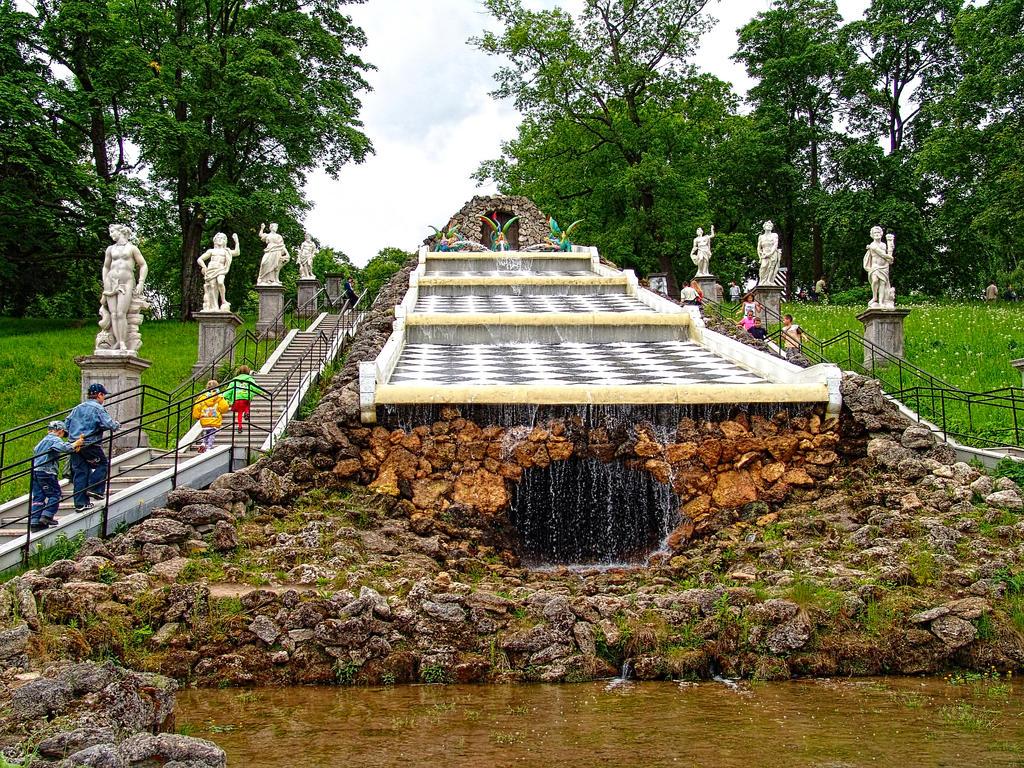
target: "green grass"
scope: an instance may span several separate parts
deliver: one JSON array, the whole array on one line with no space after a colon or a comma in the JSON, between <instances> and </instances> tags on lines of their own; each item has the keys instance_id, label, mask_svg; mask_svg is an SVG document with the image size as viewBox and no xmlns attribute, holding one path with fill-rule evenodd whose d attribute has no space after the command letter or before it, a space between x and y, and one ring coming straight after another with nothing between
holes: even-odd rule
<instances>
[{"instance_id":1,"label":"green grass","mask_svg":"<svg viewBox=\"0 0 1024 768\"><path fill-rule=\"evenodd\" d=\"M0 431L75 406L80 400L81 372L74 360L74 356L91 354L97 329L93 321L0 318L0 335L5 341L0 347L0 386L6 395L0 402ZM154 364L142 374L142 382L169 392L191 376L191 367L197 359L197 324L172 321L151 321L143 323L141 330L143 341L140 356Z\"/></svg>"},{"instance_id":2,"label":"green grass","mask_svg":"<svg viewBox=\"0 0 1024 768\"><path fill-rule=\"evenodd\" d=\"M1021 374L1010 365L1010 361L1024 356L1024 305L1001 302L994 304L967 302L900 306L912 310L905 320L905 356L908 362L964 390L983 391L1021 385ZM796 323L818 339L825 340L848 329L863 335L863 325L855 317L867 307L838 306L788 303L783 308L783 312L793 314Z\"/></svg>"}]
</instances>

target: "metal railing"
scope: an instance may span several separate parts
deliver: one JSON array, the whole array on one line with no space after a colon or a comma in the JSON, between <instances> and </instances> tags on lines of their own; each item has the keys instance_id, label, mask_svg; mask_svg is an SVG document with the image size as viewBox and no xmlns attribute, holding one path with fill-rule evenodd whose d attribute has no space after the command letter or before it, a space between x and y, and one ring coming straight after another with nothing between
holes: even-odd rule
<instances>
[{"instance_id":1,"label":"metal railing","mask_svg":"<svg viewBox=\"0 0 1024 768\"><path fill-rule=\"evenodd\" d=\"M258 334L246 329L211 362L173 390L169 391L145 384L124 391L108 394L104 402L107 407L132 398L139 398L138 412L142 414L142 429L119 432L118 446L127 446L126 435L135 436L135 446L150 444L158 448L173 449L191 424L182 431L174 415L177 404L191 401L204 390L209 379L228 380L243 363L256 372L264 365L289 330L304 331L316 320L321 302L326 309L341 312L336 333L351 334L362 314L358 309L365 299L366 291L359 296L355 305L351 307L342 293L339 301L331 302L323 288L300 307L291 299L270 323L268 330ZM29 472L18 473L13 467L17 467L30 458L34 444L46 433L48 423L55 420L65 421L72 407L0 432L0 503L26 492ZM18 484L9 481L12 471Z\"/></svg>"},{"instance_id":2,"label":"metal railing","mask_svg":"<svg viewBox=\"0 0 1024 768\"><path fill-rule=\"evenodd\" d=\"M878 380L887 394L937 426L943 435L976 447L1012 448L1024 445L1024 388L1008 387L980 392L965 391L905 360L852 331L844 331L824 341L803 330L803 342L799 351L813 362L832 362L843 368ZM768 336L781 345L781 330L777 330Z\"/></svg>"},{"instance_id":3,"label":"metal railing","mask_svg":"<svg viewBox=\"0 0 1024 768\"><path fill-rule=\"evenodd\" d=\"M355 306L347 307L329 326L318 329L302 348L297 359L282 375L276 387L255 387L252 393L253 404L258 404L240 430L233 412L226 414L228 421L217 430L219 434L229 430L229 471L233 471L237 458L247 465L258 452L271 449L283 430L290 413L297 413L316 376L329 361L340 353L345 340L351 337L365 314L358 310L361 295ZM97 502L102 505L102 532L109 535L108 513L112 494L111 483L126 474L160 465L160 471L170 471L171 487L177 487L180 466L199 441L182 442L195 422L192 415L197 396L190 393L176 396L149 387L149 402L161 401L156 407L143 410L141 415L124 423L116 433L109 433L101 443L108 459L108 470L101 486L79 488L79 494L92 492L98 496ZM5 529L24 525L25 538L20 547L23 563L28 563L33 545L32 516L32 500L37 489L32 476L32 456L4 465L0 474L0 499L12 485L22 491L27 480L28 500L25 513L2 521ZM170 447L150 448L149 457L142 461L134 461L115 474L108 458L114 456L115 445L142 445L155 434L161 435ZM73 481L62 489L58 505L74 495ZM14 429L28 430L41 423L45 429L46 418ZM141 396L148 392L144 386L122 396ZM266 416L265 423L252 418L253 412Z\"/></svg>"}]
</instances>

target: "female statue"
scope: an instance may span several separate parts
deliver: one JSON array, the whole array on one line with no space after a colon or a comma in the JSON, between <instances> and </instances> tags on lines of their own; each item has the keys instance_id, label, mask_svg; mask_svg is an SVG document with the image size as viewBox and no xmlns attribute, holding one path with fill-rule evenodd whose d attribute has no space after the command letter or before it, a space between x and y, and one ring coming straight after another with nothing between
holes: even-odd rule
<instances>
[{"instance_id":1,"label":"female statue","mask_svg":"<svg viewBox=\"0 0 1024 768\"><path fill-rule=\"evenodd\" d=\"M278 227L277 223L272 222L268 232L265 224L261 224L259 236L266 244L260 265L257 285L280 285L279 272L282 266L290 260L290 256L284 243L283 237L277 232Z\"/></svg>"},{"instance_id":2,"label":"female statue","mask_svg":"<svg viewBox=\"0 0 1024 768\"><path fill-rule=\"evenodd\" d=\"M106 248L102 274L103 290L101 304L101 332L97 338L97 348L103 346L121 351L129 351L129 315L133 302L142 302L142 294L148 272L148 266L140 251L130 240L132 233L129 226L115 223L110 225L108 231L114 243ZM139 269L137 282L135 275L136 264Z\"/></svg>"},{"instance_id":3,"label":"female statue","mask_svg":"<svg viewBox=\"0 0 1024 768\"><path fill-rule=\"evenodd\" d=\"M879 226L875 226L870 231L872 240L867 246L865 255L863 259L863 267L867 272L872 291L872 297L868 304L868 308L891 308L895 306L895 298L890 282L889 272L890 266L894 261L894 243L895 237L891 233L885 236L886 243L882 243L883 229Z\"/></svg>"},{"instance_id":4,"label":"female statue","mask_svg":"<svg viewBox=\"0 0 1024 768\"><path fill-rule=\"evenodd\" d=\"M711 256L711 250L710 241L716 235L713 223L709 234L705 235L703 229L699 227L696 229L697 235L694 239L690 257L697 269L696 276L707 276L711 274L709 268Z\"/></svg>"},{"instance_id":5,"label":"female statue","mask_svg":"<svg viewBox=\"0 0 1024 768\"><path fill-rule=\"evenodd\" d=\"M775 285L780 265L781 253L778 234L773 231L773 225L772 221L766 221L763 226L763 233L758 237L757 250L760 264L758 284L764 286Z\"/></svg>"},{"instance_id":6,"label":"female statue","mask_svg":"<svg viewBox=\"0 0 1024 768\"><path fill-rule=\"evenodd\" d=\"M230 268L233 257L237 257L240 253L239 240L237 234L233 234L235 247L233 251L227 247L227 236L223 233L217 233L213 238L213 248L207 250L197 260L204 277L204 292L203 311L230 311L230 305L226 300L226 294L225 277Z\"/></svg>"}]
</instances>

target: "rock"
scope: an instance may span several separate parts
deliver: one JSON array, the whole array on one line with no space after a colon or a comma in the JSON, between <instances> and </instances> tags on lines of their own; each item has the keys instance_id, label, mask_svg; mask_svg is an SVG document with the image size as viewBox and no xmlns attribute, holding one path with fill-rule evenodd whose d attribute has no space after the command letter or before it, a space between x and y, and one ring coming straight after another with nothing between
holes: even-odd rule
<instances>
[{"instance_id":1,"label":"rock","mask_svg":"<svg viewBox=\"0 0 1024 768\"><path fill-rule=\"evenodd\" d=\"M123 730L157 732L165 729L173 722L175 699L174 693L178 684L172 679L161 675L124 670L121 678L109 684L99 693L98 702L101 711Z\"/></svg>"},{"instance_id":2,"label":"rock","mask_svg":"<svg viewBox=\"0 0 1024 768\"><path fill-rule=\"evenodd\" d=\"M712 494L713 501L722 508L736 508L757 500L757 489L748 471L744 470L732 470L721 473L716 479L716 484Z\"/></svg>"},{"instance_id":3,"label":"rock","mask_svg":"<svg viewBox=\"0 0 1024 768\"><path fill-rule=\"evenodd\" d=\"M41 575L47 578L52 579L66 580L75 573L76 563L74 560L66 559L62 559L53 562L40 570Z\"/></svg>"},{"instance_id":4,"label":"rock","mask_svg":"<svg viewBox=\"0 0 1024 768\"><path fill-rule=\"evenodd\" d=\"M946 606L938 606L907 617L909 622L919 624L928 623L934 620L950 613L950 609Z\"/></svg>"},{"instance_id":5,"label":"rock","mask_svg":"<svg viewBox=\"0 0 1024 768\"><path fill-rule=\"evenodd\" d=\"M985 497L985 501L988 505L1018 512L1024 510L1024 503L1018 491L1014 490L1000 490L989 494Z\"/></svg>"},{"instance_id":6,"label":"rock","mask_svg":"<svg viewBox=\"0 0 1024 768\"><path fill-rule=\"evenodd\" d=\"M1021 490L1017 483L1010 478L1005 476L1003 477L999 477L995 479L995 489L998 491L1014 491L1020 496Z\"/></svg>"},{"instance_id":7,"label":"rock","mask_svg":"<svg viewBox=\"0 0 1024 768\"><path fill-rule=\"evenodd\" d=\"M21 655L25 651L30 635L30 630L27 624L23 624L7 631L0 632L0 661Z\"/></svg>"},{"instance_id":8,"label":"rock","mask_svg":"<svg viewBox=\"0 0 1024 768\"><path fill-rule=\"evenodd\" d=\"M754 622L776 624L793 619L799 612L799 605L791 601L778 598L773 598L760 603L747 606L745 612Z\"/></svg>"},{"instance_id":9,"label":"rock","mask_svg":"<svg viewBox=\"0 0 1024 768\"><path fill-rule=\"evenodd\" d=\"M422 605L423 611L434 618L443 621L453 623L462 622L466 620L466 611L456 603L439 603L431 601L424 601Z\"/></svg>"},{"instance_id":10,"label":"rock","mask_svg":"<svg viewBox=\"0 0 1024 768\"><path fill-rule=\"evenodd\" d=\"M363 585L360 590L360 595L359 599L367 601L372 609L374 615L379 618L387 620L392 618L392 613L391 608L386 599L378 592L370 587Z\"/></svg>"},{"instance_id":11,"label":"rock","mask_svg":"<svg viewBox=\"0 0 1024 768\"><path fill-rule=\"evenodd\" d=\"M361 646L368 640L370 633L363 619L354 618L346 620L332 619L326 619L315 627L315 639L321 646L336 646L346 648L357 648Z\"/></svg>"},{"instance_id":12,"label":"rock","mask_svg":"<svg viewBox=\"0 0 1024 768\"><path fill-rule=\"evenodd\" d=\"M128 603L132 602L149 588L150 584L150 578L148 574L140 572L131 574L122 579L111 584L111 599L123 603Z\"/></svg>"},{"instance_id":13,"label":"rock","mask_svg":"<svg viewBox=\"0 0 1024 768\"><path fill-rule=\"evenodd\" d=\"M113 743L98 743L68 755L67 759L60 764L76 767L85 766L89 768L129 768L129 765Z\"/></svg>"},{"instance_id":14,"label":"rock","mask_svg":"<svg viewBox=\"0 0 1024 768\"><path fill-rule=\"evenodd\" d=\"M163 733L156 735L140 733L127 739L119 745L118 752L132 768L145 768L165 765L173 761L192 766L206 766L210 768L226 768L226 753L215 744L206 740L177 734Z\"/></svg>"},{"instance_id":15,"label":"rock","mask_svg":"<svg viewBox=\"0 0 1024 768\"><path fill-rule=\"evenodd\" d=\"M189 504L182 507L176 514L172 515L173 518L187 525L196 526L214 524L220 521L231 521L234 517L230 512L231 506L229 501L228 506L224 508L207 503Z\"/></svg>"},{"instance_id":16,"label":"rock","mask_svg":"<svg viewBox=\"0 0 1024 768\"><path fill-rule=\"evenodd\" d=\"M943 642L948 648L953 649L959 648L973 641L977 633L977 629L970 622L952 615L945 615L934 620L930 626L931 632Z\"/></svg>"},{"instance_id":17,"label":"rock","mask_svg":"<svg viewBox=\"0 0 1024 768\"><path fill-rule=\"evenodd\" d=\"M915 458L907 458L900 461L897 466L897 471L901 479L907 481L911 481L919 479L925 476L928 472L923 462Z\"/></svg>"},{"instance_id":18,"label":"rock","mask_svg":"<svg viewBox=\"0 0 1024 768\"><path fill-rule=\"evenodd\" d=\"M103 540L96 537L90 537L85 540L75 555L75 559L79 560L86 557L96 556L105 558L112 561L114 558Z\"/></svg>"},{"instance_id":19,"label":"rock","mask_svg":"<svg viewBox=\"0 0 1024 768\"><path fill-rule=\"evenodd\" d=\"M222 552L233 550L239 546L240 542L235 526L231 523L226 521L220 520L216 524L211 543L215 551Z\"/></svg>"},{"instance_id":20,"label":"rock","mask_svg":"<svg viewBox=\"0 0 1024 768\"><path fill-rule=\"evenodd\" d=\"M145 543L142 547L141 553L144 560L151 564L155 564L176 558L181 556L181 550L179 545Z\"/></svg>"},{"instance_id":21,"label":"rock","mask_svg":"<svg viewBox=\"0 0 1024 768\"><path fill-rule=\"evenodd\" d=\"M137 544L142 545L147 543L160 544L175 544L185 542L190 536L189 528L180 522L167 518L147 518L129 532Z\"/></svg>"},{"instance_id":22,"label":"rock","mask_svg":"<svg viewBox=\"0 0 1024 768\"><path fill-rule=\"evenodd\" d=\"M586 658L592 658L596 656L596 634L592 625L585 622L578 622L572 627L573 636L580 651Z\"/></svg>"},{"instance_id":23,"label":"rock","mask_svg":"<svg viewBox=\"0 0 1024 768\"><path fill-rule=\"evenodd\" d=\"M460 474L455 482L452 493L452 498L454 502L466 505L480 512L493 514L503 509L508 505L509 497L505 479L500 476L485 469L481 469L475 472Z\"/></svg>"},{"instance_id":24,"label":"rock","mask_svg":"<svg viewBox=\"0 0 1024 768\"><path fill-rule=\"evenodd\" d=\"M167 645L177 632L180 626L179 622L167 622L160 627L154 634L151 639L154 645L161 647Z\"/></svg>"},{"instance_id":25,"label":"rock","mask_svg":"<svg viewBox=\"0 0 1024 768\"><path fill-rule=\"evenodd\" d=\"M809 620L803 616L798 616L788 621L775 627L770 631L765 639L765 645L773 653L779 654L802 648L810 638L812 628Z\"/></svg>"},{"instance_id":26,"label":"rock","mask_svg":"<svg viewBox=\"0 0 1024 768\"><path fill-rule=\"evenodd\" d=\"M525 630L500 639L500 645L504 650L516 653L528 653L532 654L556 644L566 644L570 642L570 637L544 625L538 625ZM613 641L608 632L604 631L605 637L610 645L614 645L618 641ZM614 622L608 622L614 627Z\"/></svg>"},{"instance_id":27,"label":"rock","mask_svg":"<svg viewBox=\"0 0 1024 768\"><path fill-rule=\"evenodd\" d=\"M994 492L995 488L995 484L993 478L987 475L982 475L968 485L974 493L984 498Z\"/></svg>"},{"instance_id":28,"label":"rock","mask_svg":"<svg viewBox=\"0 0 1024 768\"><path fill-rule=\"evenodd\" d=\"M37 750L41 756L52 759L59 759L96 745L116 743L118 736L116 729L112 727L87 727L68 732L62 732L46 738L39 742Z\"/></svg>"},{"instance_id":29,"label":"rock","mask_svg":"<svg viewBox=\"0 0 1024 768\"><path fill-rule=\"evenodd\" d=\"M70 705L73 698L72 686L62 681L42 678L29 681L15 690L11 698L10 707L11 716L17 721L24 721L63 713Z\"/></svg>"},{"instance_id":30,"label":"rock","mask_svg":"<svg viewBox=\"0 0 1024 768\"><path fill-rule=\"evenodd\" d=\"M930 429L921 425L912 425L904 430L900 442L904 448L916 450L927 450L931 448L935 445L935 438Z\"/></svg>"},{"instance_id":31,"label":"rock","mask_svg":"<svg viewBox=\"0 0 1024 768\"><path fill-rule=\"evenodd\" d=\"M992 605L988 600L981 597L970 597L946 603L946 606L951 614L965 620L970 621L976 620L984 613L990 613L992 610Z\"/></svg>"},{"instance_id":32,"label":"rock","mask_svg":"<svg viewBox=\"0 0 1024 768\"><path fill-rule=\"evenodd\" d=\"M267 616L259 615L249 624L248 629L267 645L272 645L281 633L280 628Z\"/></svg>"},{"instance_id":33,"label":"rock","mask_svg":"<svg viewBox=\"0 0 1024 768\"><path fill-rule=\"evenodd\" d=\"M150 572L150 576L170 582L176 581L190 561L186 558L182 557L177 557L170 560L159 563L153 566Z\"/></svg>"}]
</instances>

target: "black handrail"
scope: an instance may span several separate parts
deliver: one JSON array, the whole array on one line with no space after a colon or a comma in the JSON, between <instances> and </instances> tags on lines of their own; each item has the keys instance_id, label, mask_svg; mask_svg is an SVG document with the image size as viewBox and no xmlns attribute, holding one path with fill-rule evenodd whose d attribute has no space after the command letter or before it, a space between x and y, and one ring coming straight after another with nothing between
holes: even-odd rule
<instances>
[{"instance_id":1,"label":"black handrail","mask_svg":"<svg viewBox=\"0 0 1024 768\"><path fill-rule=\"evenodd\" d=\"M888 395L903 403L918 415L934 423L945 435L977 447L1023 447L1024 438L1024 388L1006 387L980 392L963 390L916 366L850 330L843 331L826 340L821 340L804 330L800 352L813 362L829 362L880 381ZM781 341L781 331L777 330L769 336ZM1013 427L1001 426L1012 421ZM858 346L861 354L855 354Z\"/></svg>"}]
</instances>

